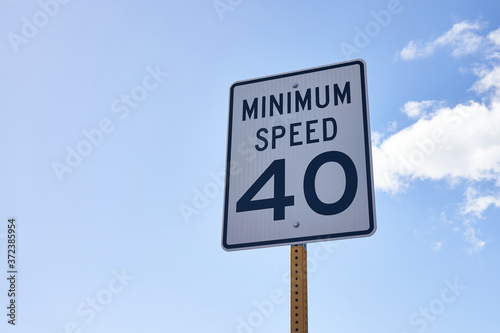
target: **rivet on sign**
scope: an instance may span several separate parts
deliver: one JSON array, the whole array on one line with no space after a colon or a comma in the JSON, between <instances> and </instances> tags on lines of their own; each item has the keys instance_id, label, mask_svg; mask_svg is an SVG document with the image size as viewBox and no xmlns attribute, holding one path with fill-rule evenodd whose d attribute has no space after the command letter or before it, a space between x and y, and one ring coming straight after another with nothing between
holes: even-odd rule
<instances>
[{"instance_id":1,"label":"rivet on sign","mask_svg":"<svg viewBox=\"0 0 500 333\"><path fill-rule=\"evenodd\" d=\"M298 83L294 83L292 86L293 88L297 88L298 87Z\"/></svg>"},{"instance_id":2,"label":"rivet on sign","mask_svg":"<svg viewBox=\"0 0 500 333\"><path fill-rule=\"evenodd\" d=\"M300 226L300 222L296 221L295 221L293 225L294 228L298 228Z\"/></svg>"}]
</instances>

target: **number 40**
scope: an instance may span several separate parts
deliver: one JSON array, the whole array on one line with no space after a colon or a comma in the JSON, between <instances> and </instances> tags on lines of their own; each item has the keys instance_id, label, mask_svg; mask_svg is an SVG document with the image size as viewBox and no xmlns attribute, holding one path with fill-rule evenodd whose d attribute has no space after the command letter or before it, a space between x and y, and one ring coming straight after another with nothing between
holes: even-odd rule
<instances>
[{"instance_id":1,"label":"number 40","mask_svg":"<svg viewBox=\"0 0 500 333\"><path fill-rule=\"evenodd\" d=\"M351 158L342 152L334 151L329 151L316 156L308 165L305 172L303 185L304 195L308 205L315 212L321 215L333 215L338 214L348 208L354 199L357 189L358 179L355 166ZM285 158L273 161L270 165L236 203L236 212L241 212L268 209L273 209L274 215L273 221L285 219L285 207L294 205L294 195L286 196L285 191ZM327 162L336 162L343 168L345 175L345 188L342 197L337 201L333 203L326 203L320 200L317 194L315 184L316 176L320 167ZM273 198L252 200L257 194L274 175L274 194Z\"/></svg>"}]
</instances>

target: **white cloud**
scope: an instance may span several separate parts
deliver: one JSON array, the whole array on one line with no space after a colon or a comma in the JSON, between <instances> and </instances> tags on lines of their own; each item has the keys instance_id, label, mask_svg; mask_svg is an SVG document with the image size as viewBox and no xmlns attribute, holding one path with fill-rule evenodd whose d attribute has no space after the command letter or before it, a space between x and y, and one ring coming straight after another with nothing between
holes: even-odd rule
<instances>
[{"instance_id":1,"label":"white cloud","mask_svg":"<svg viewBox=\"0 0 500 333\"><path fill-rule=\"evenodd\" d=\"M448 31L433 42L437 46L452 46L453 50L452 52L453 56L458 57L476 52L483 42L483 37L472 32L480 30L486 25L478 21L473 23L471 23L464 21L454 25L451 30Z\"/></svg>"},{"instance_id":2,"label":"white cloud","mask_svg":"<svg viewBox=\"0 0 500 333\"><path fill-rule=\"evenodd\" d=\"M371 137L372 145L378 145L382 141L384 136L385 136L384 133L379 132L375 131L372 131L371 133Z\"/></svg>"},{"instance_id":3,"label":"white cloud","mask_svg":"<svg viewBox=\"0 0 500 333\"><path fill-rule=\"evenodd\" d=\"M470 186L466 191L465 196L466 198L460 210L463 217L463 221L461 229L465 239L470 245L468 252L471 255L479 253L486 245L488 241L480 238L480 229L476 227L478 219L482 218L484 213L488 207L493 206L500 207L500 194L494 195L487 195L480 193L480 191L475 188Z\"/></svg>"},{"instance_id":4,"label":"white cloud","mask_svg":"<svg viewBox=\"0 0 500 333\"><path fill-rule=\"evenodd\" d=\"M484 104L470 101L468 104L459 104L452 108L444 107L437 110L427 119L422 117L412 125L388 137L377 145L373 146L373 152L375 184L378 189L394 193L404 190L413 179L431 179L435 180L446 179L453 183L463 180L470 180L475 181L496 179L500 178L500 104L489 107Z\"/></svg>"},{"instance_id":5,"label":"white cloud","mask_svg":"<svg viewBox=\"0 0 500 333\"><path fill-rule=\"evenodd\" d=\"M432 249L434 250L432 251L436 251L436 252L441 250L443 243L444 242L435 242Z\"/></svg>"},{"instance_id":6,"label":"white cloud","mask_svg":"<svg viewBox=\"0 0 500 333\"><path fill-rule=\"evenodd\" d=\"M388 134L393 133L397 130L398 125L397 121L391 121L393 122L389 122L383 132L373 131L371 133L371 137L372 145L376 145L375 146L379 145Z\"/></svg>"},{"instance_id":7,"label":"white cloud","mask_svg":"<svg viewBox=\"0 0 500 333\"><path fill-rule=\"evenodd\" d=\"M484 68L480 70L476 70L478 76L482 77L477 81L475 83L471 89L479 93L485 93L491 90L493 94L493 100L498 102L500 95L500 65L492 69Z\"/></svg>"},{"instance_id":8,"label":"white cloud","mask_svg":"<svg viewBox=\"0 0 500 333\"><path fill-rule=\"evenodd\" d=\"M499 45L500 45L500 28L498 29L493 31L488 34L488 37L494 44Z\"/></svg>"},{"instance_id":9,"label":"white cloud","mask_svg":"<svg viewBox=\"0 0 500 333\"><path fill-rule=\"evenodd\" d=\"M471 246L468 250L468 253L472 255L478 253L484 248L487 243L487 241L479 239L477 235L480 234L480 230L473 227L471 223L465 223L464 225L465 227L464 236L467 242L471 244Z\"/></svg>"},{"instance_id":10,"label":"white cloud","mask_svg":"<svg viewBox=\"0 0 500 333\"><path fill-rule=\"evenodd\" d=\"M430 56L434 51L434 46L430 43L426 43L424 44L420 41L414 42L416 41L410 41L407 46L402 49L399 54L403 60L410 60L420 58L424 58Z\"/></svg>"},{"instance_id":11,"label":"white cloud","mask_svg":"<svg viewBox=\"0 0 500 333\"><path fill-rule=\"evenodd\" d=\"M473 53L481 49L481 46L484 44L485 38L475 33L477 31L483 29L485 25L483 22L479 21L473 22L464 21L454 24L452 28L431 42L411 41L399 52L399 56L404 60L410 60L427 57L433 54L438 48L447 47L452 47L452 56L458 57ZM497 40L497 35L494 35L488 40L496 42Z\"/></svg>"},{"instance_id":12,"label":"white cloud","mask_svg":"<svg viewBox=\"0 0 500 333\"><path fill-rule=\"evenodd\" d=\"M471 214L478 218L481 218L485 210L491 206L500 207L500 194L494 195L482 195L475 189L470 186L466 193L466 201L462 208L462 214Z\"/></svg>"},{"instance_id":13,"label":"white cloud","mask_svg":"<svg viewBox=\"0 0 500 333\"><path fill-rule=\"evenodd\" d=\"M402 112L406 114L410 118L418 118L429 113L430 110L435 110L438 106L442 106L443 103L437 101L431 100L426 100L424 101L410 101L404 104L404 105L401 109Z\"/></svg>"}]
</instances>

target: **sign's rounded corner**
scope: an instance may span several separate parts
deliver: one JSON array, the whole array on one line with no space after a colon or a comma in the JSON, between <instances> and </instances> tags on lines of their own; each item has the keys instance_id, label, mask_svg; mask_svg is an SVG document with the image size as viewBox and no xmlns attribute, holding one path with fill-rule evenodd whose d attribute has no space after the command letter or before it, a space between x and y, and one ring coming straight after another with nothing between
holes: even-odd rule
<instances>
[{"instance_id":1,"label":"sign's rounded corner","mask_svg":"<svg viewBox=\"0 0 500 333\"><path fill-rule=\"evenodd\" d=\"M225 239L222 239L221 246L224 251L228 252L232 252L234 249L234 247L228 244L227 243Z\"/></svg>"},{"instance_id":2,"label":"sign's rounded corner","mask_svg":"<svg viewBox=\"0 0 500 333\"><path fill-rule=\"evenodd\" d=\"M354 64L356 64L356 63L361 65L362 67L366 68L366 62L365 60L361 58L356 58L358 59L352 59L350 62Z\"/></svg>"},{"instance_id":3,"label":"sign's rounded corner","mask_svg":"<svg viewBox=\"0 0 500 333\"><path fill-rule=\"evenodd\" d=\"M377 225L374 221L373 225L372 223L369 229L367 229L365 236L368 237L369 237L375 234L377 230Z\"/></svg>"},{"instance_id":4,"label":"sign's rounded corner","mask_svg":"<svg viewBox=\"0 0 500 333\"><path fill-rule=\"evenodd\" d=\"M229 90L231 91L229 92L233 92L236 87L245 83L245 81L241 80L240 80L233 82L230 86Z\"/></svg>"}]
</instances>

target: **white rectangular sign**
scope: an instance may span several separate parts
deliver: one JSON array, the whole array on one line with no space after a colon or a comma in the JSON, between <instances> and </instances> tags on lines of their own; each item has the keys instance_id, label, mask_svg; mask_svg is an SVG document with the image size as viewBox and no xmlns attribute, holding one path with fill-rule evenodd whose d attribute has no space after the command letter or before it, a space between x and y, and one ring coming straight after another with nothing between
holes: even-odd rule
<instances>
[{"instance_id":1,"label":"white rectangular sign","mask_svg":"<svg viewBox=\"0 0 500 333\"><path fill-rule=\"evenodd\" d=\"M305 243L337 238L349 238L373 235L376 229L376 223L371 153L371 147L365 63L361 59L347 62L248 80L235 82L230 89L227 152L222 245L225 250L235 250L280 245Z\"/></svg>"}]
</instances>

